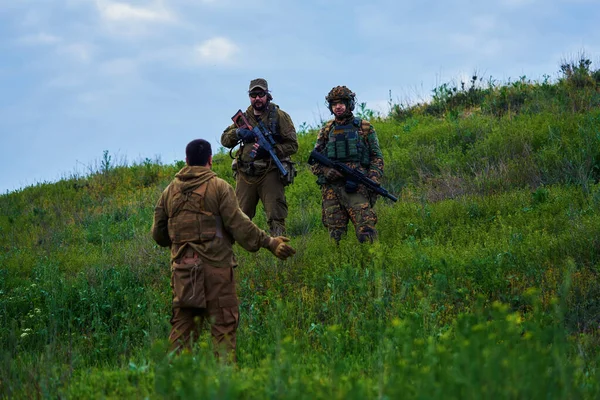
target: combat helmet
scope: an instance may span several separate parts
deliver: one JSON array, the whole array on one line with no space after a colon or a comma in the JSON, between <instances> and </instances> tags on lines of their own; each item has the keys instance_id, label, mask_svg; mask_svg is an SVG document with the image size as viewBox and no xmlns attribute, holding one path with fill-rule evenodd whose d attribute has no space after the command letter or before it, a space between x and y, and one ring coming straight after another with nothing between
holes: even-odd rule
<instances>
[{"instance_id":1,"label":"combat helmet","mask_svg":"<svg viewBox=\"0 0 600 400\"><path fill-rule=\"evenodd\" d=\"M346 105L349 111L353 111L355 107L355 93L345 86L337 86L332 88L328 94L325 98L328 104L328 107L332 112L331 107L331 102L335 100L343 101Z\"/></svg>"}]
</instances>

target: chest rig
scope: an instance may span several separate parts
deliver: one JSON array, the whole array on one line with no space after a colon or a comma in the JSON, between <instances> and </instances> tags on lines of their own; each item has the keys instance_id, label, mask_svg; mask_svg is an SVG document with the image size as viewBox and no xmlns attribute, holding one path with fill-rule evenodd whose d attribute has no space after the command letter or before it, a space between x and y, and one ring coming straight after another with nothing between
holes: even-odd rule
<instances>
[{"instance_id":1,"label":"chest rig","mask_svg":"<svg viewBox=\"0 0 600 400\"><path fill-rule=\"evenodd\" d=\"M173 192L172 199L170 203L168 217L168 230L170 239L174 245L181 245L187 242L194 242L198 243L214 239L218 232L222 231L222 226L221 218L212 214L204 209L204 199L206 190L208 185L208 180L194 190L185 193L178 189Z\"/></svg>"},{"instance_id":2,"label":"chest rig","mask_svg":"<svg viewBox=\"0 0 600 400\"><path fill-rule=\"evenodd\" d=\"M327 157L332 160L343 162L348 162L359 163L367 168L370 162L368 149L361 134L361 120L356 118L349 123L344 125L338 125L332 124L328 136L328 141L325 149Z\"/></svg>"}]
</instances>

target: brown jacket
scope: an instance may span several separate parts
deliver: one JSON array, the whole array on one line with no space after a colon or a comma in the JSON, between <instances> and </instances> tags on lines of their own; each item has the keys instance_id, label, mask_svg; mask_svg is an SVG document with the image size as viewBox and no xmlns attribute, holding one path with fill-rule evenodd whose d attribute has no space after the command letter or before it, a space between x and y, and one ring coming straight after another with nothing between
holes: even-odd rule
<instances>
[{"instance_id":1,"label":"brown jacket","mask_svg":"<svg viewBox=\"0 0 600 400\"><path fill-rule=\"evenodd\" d=\"M190 247L208 264L215 267L228 267L237 265L236 259L232 247L235 241L248 251L255 252L269 243L269 235L254 224L240 209L233 189L230 184L220 178L209 168L197 166L186 166L176 174L175 178L163 192L155 207L152 235L158 245L171 247L171 261L176 260L181 257L185 250ZM172 243L169 227L169 219L173 212L172 208L175 192L188 193L194 191L206 181L207 185L204 197L204 211L211 213L220 221L217 225L216 235L210 240L187 242L180 244Z\"/></svg>"},{"instance_id":2,"label":"brown jacket","mask_svg":"<svg viewBox=\"0 0 600 400\"><path fill-rule=\"evenodd\" d=\"M267 128L271 129L271 123L270 116L276 114L278 119L278 125L277 132L272 132L275 136L279 138L278 143L273 146L277 157L282 160L294 154L298 151L298 144L297 135L291 118L287 113L283 111L275 104L271 102L267 110L262 113L262 121ZM223 133L221 137L221 144L227 148L234 148L238 143L238 139L236 133L236 126L232 123ZM252 144L241 146L241 162L249 162L253 161L249 154L252 149ZM244 113L249 122L253 127L257 125L257 120L251 105ZM276 168L274 162L271 169Z\"/></svg>"}]
</instances>

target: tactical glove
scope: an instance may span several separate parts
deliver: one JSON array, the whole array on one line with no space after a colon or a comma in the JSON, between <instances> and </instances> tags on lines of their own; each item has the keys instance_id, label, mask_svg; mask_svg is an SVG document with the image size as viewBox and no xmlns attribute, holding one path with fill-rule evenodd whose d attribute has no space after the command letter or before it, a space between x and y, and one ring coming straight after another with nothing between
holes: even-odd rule
<instances>
[{"instance_id":1,"label":"tactical glove","mask_svg":"<svg viewBox=\"0 0 600 400\"><path fill-rule=\"evenodd\" d=\"M343 176L339 171L334 168L325 167L324 174L324 175L328 181L332 182L340 179L344 177Z\"/></svg>"},{"instance_id":2,"label":"tactical glove","mask_svg":"<svg viewBox=\"0 0 600 400\"><path fill-rule=\"evenodd\" d=\"M371 180L372 180L377 183L380 183L379 175L375 173L372 172L367 175Z\"/></svg>"},{"instance_id":3,"label":"tactical glove","mask_svg":"<svg viewBox=\"0 0 600 400\"><path fill-rule=\"evenodd\" d=\"M285 243L290 241L290 239L286 237L282 236L276 237L271 237L268 244L268 248L278 259L284 260L296 253L296 250L287 244Z\"/></svg>"},{"instance_id":4,"label":"tactical glove","mask_svg":"<svg viewBox=\"0 0 600 400\"><path fill-rule=\"evenodd\" d=\"M236 134L237 138L241 140L245 143L253 142L255 138L254 139L254 134L251 130L244 128L237 128L236 130Z\"/></svg>"}]
</instances>

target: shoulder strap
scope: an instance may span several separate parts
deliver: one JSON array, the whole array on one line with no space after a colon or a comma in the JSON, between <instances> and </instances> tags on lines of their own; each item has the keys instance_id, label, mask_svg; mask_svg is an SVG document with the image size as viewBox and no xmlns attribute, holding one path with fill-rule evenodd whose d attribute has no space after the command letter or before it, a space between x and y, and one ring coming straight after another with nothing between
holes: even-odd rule
<instances>
[{"instance_id":1,"label":"shoulder strap","mask_svg":"<svg viewBox=\"0 0 600 400\"><path fill-rule=\"evenodd\" d=\"M192 192L200 196L200 204L201 210L205 211L203 210L205 209L204 204L204 199L206 191L208 185L208 181L203 182L198 188L197 188Z\"/></svg>"},{"instance_id":2,"label":"shoulder strap","mask_svg":"<svg viewBox=\"0 0 600 400\"><path fill-rule=\"evenodd\" d=\"M360 123L360 135L366 138L367 137L369 133L371 128L371 124L366 120L361 120Z\"/></svg>"},{"instance_id":3,"label":"shoulder strap","mask_svg":"<svg viewBox=\"0 0 600 400\"><path fill-rule=\"evenodd\" d=\"M279 121L279 115L278 111L279 107L275 105L274 105L271 110L270 112L269 119L270 124L269 128L271 132L271 134L276 135L277 133Z\"/></svg>"},{"instance_id":4,"label":"shoulder strap","mask_svg":"<svg viewBox=\"0 0 600 400\"><path fill-rule=\"evenodd\" d=\"M334 122L334 120L331 120L327 122L323 128L323 139L327 141L329 136L329 134L332 129Z\"/></svg>"}]
</instances>

